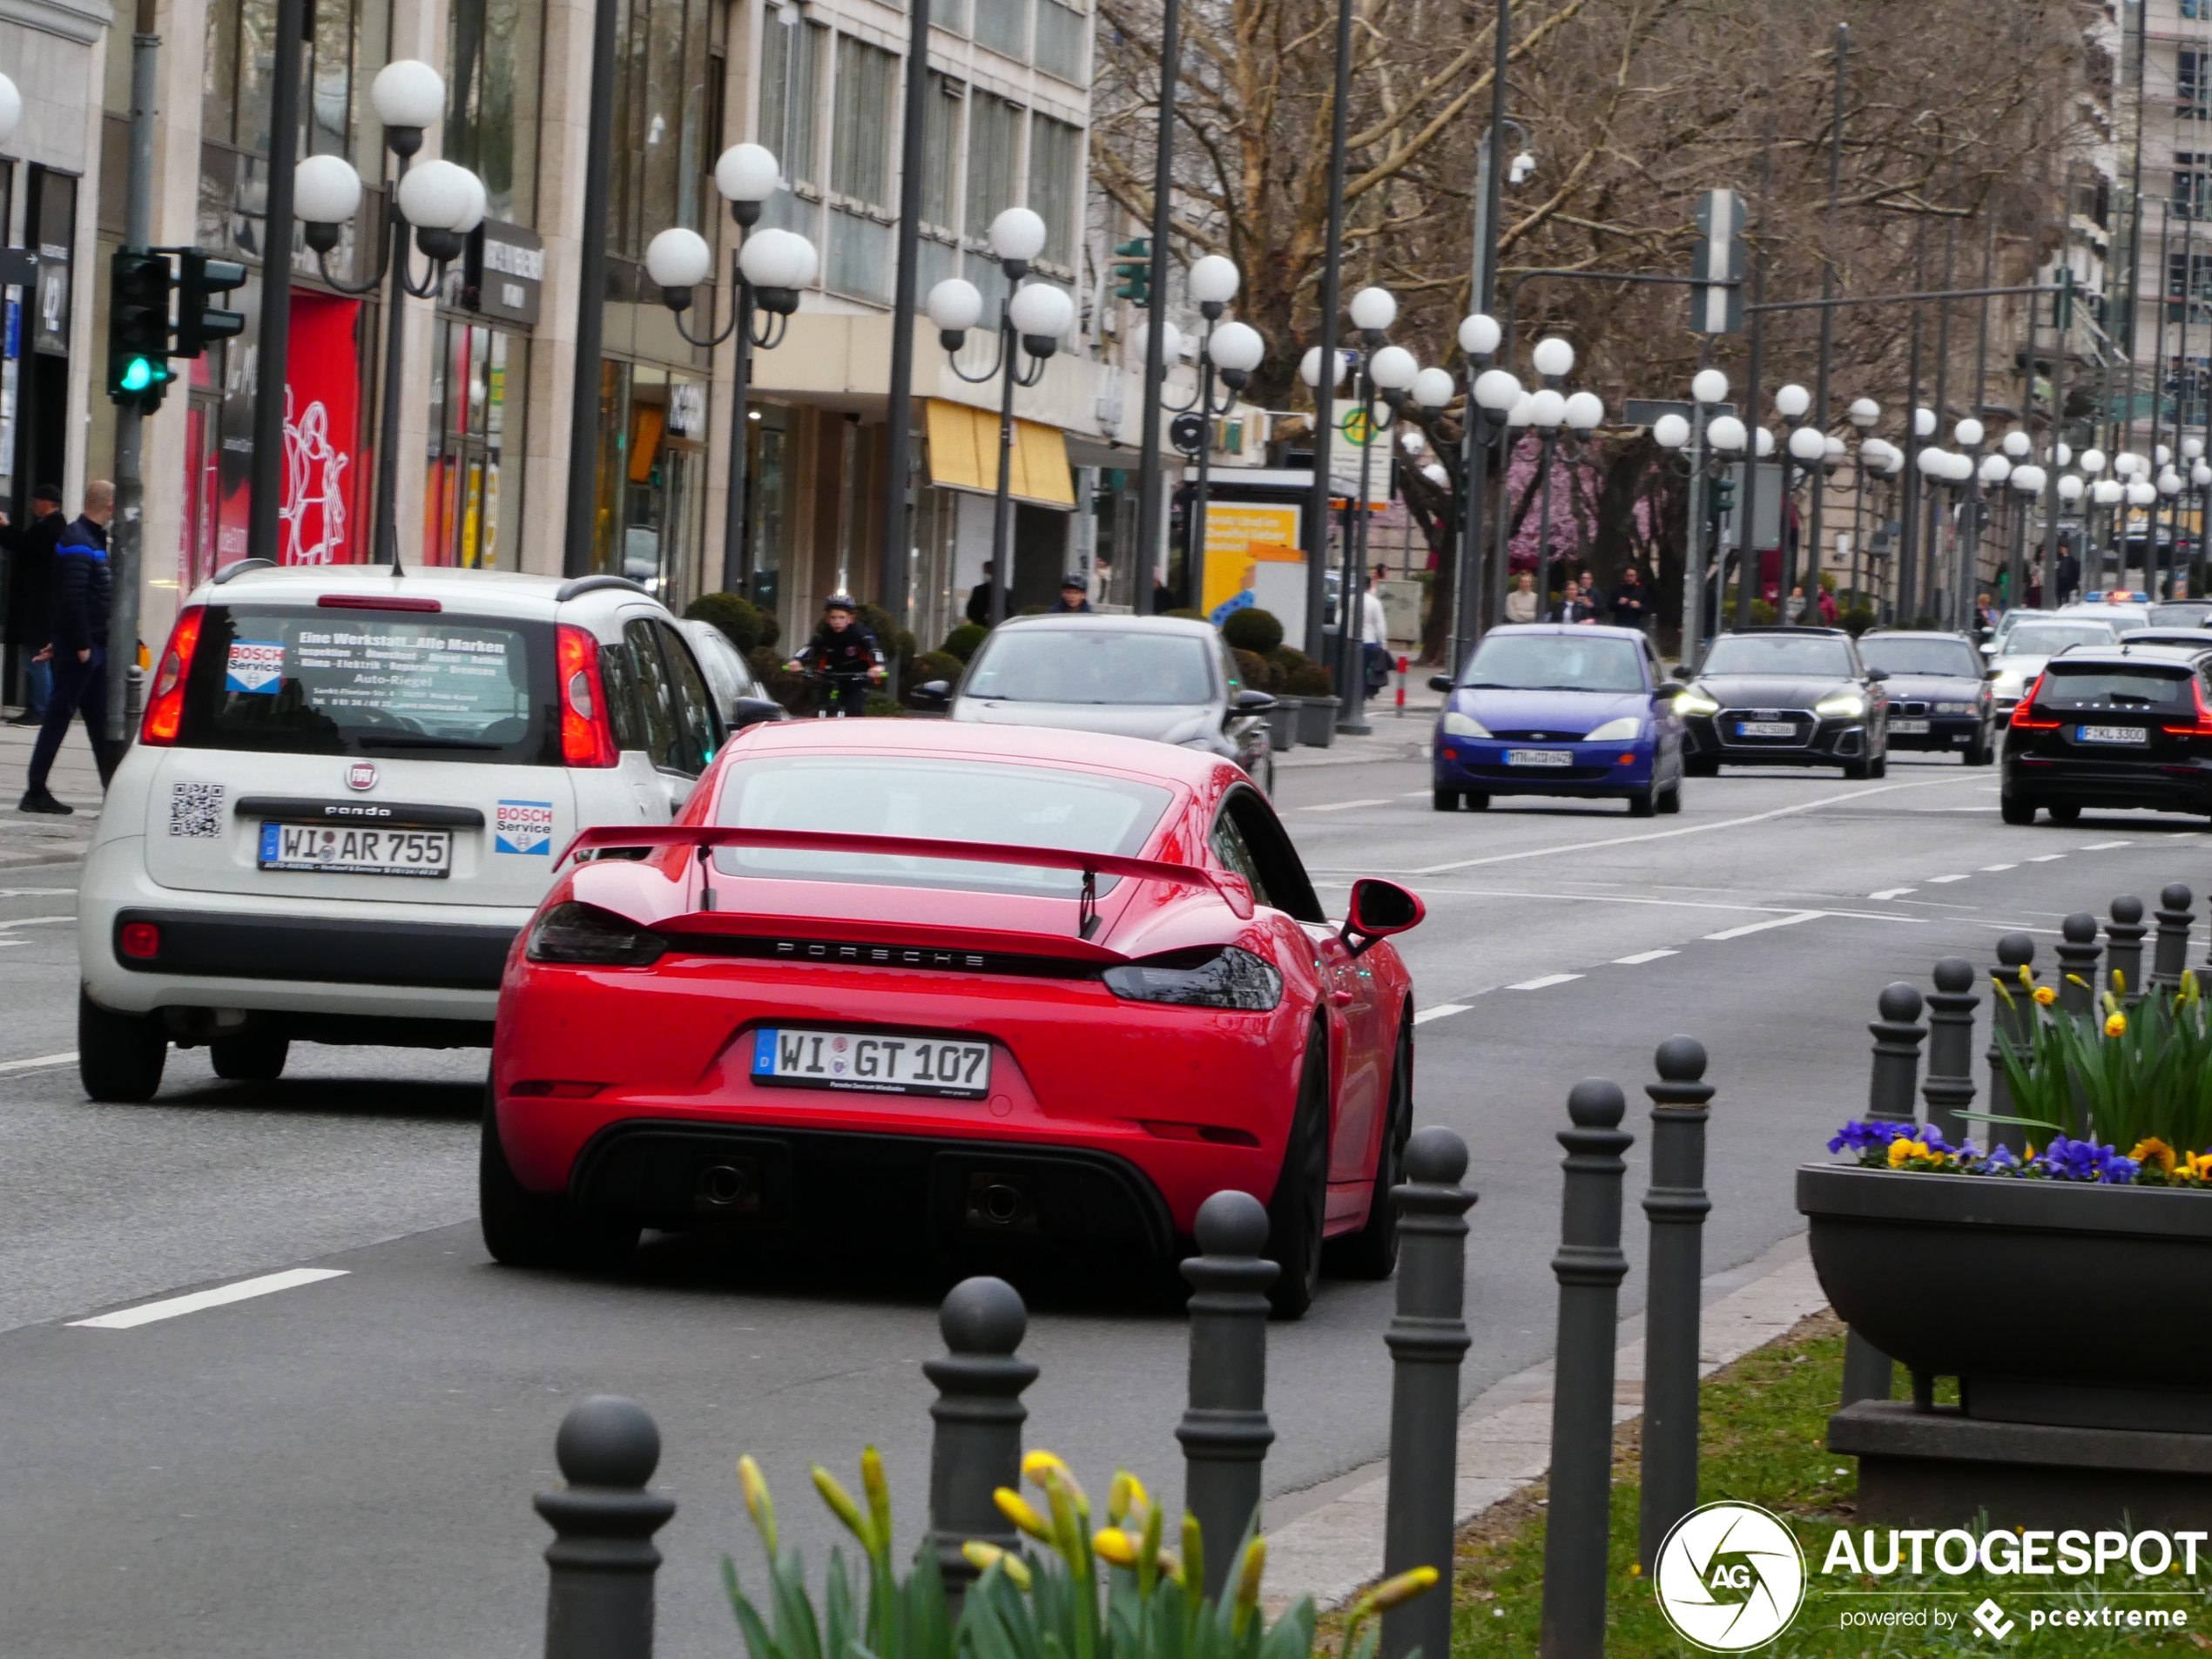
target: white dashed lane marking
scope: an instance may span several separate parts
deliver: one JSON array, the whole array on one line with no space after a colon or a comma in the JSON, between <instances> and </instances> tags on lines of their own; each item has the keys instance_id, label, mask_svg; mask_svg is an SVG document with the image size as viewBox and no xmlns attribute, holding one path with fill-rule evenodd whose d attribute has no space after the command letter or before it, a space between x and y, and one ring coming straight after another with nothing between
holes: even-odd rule
<instances>
[{"instance_id":1,"label":"white dashed lane marking","mask_svg":"<svg viewBox=\"0 0 2212 1659\"><path fill-rule=\"evenodd\" d=\"M2040 863L2055 861L2064 859L2067 855L2063 853L2033 856L2024 861L2031 863Z\"/></svg>"},{"instance_id":2,"label":"white dashed lane marking","mask_svg":"<svg viewBox=\"0 0 2212 1659\"><path fill-rule=\"evenodd\" d=\"M76 1063L78 1058L78 1051L68 1051L47 1055L10 1062L0 1062L0 1073L10 1073Z\"/></svg>"},{"instance_id":3,"label":"white dashed lane marking","mask_svg":"<svg viewBox=\"0 0 2212 1659\"><path fill-rule=\"evenodd\" d=\"M1893 900L1912 893L1918 889L1912 887L1903 887L1874 892L1868 895L1871 900Z\"/></svg>"},{"instance_id":4,"label":"white dashed lane marking","mask_svg":"<svg viewBox=\"0 0 2212 1659\"><path fill-rule=\"evenodd\" d=\"M1956 882L1970 879L1970 875L1966 873L1952 873L1925 879L1927 884L1937 885Z\"/></svg>"},{"instance_id":5,"label":"white dashed lane marking","mask_svg":"<svg viewBox=\"0 0 2212 1659\"><path fill-rule=\"evenodd\" d=\"M1981 873L2000 873L2018 867L2016 863L2001 863L1980 867Z\"/></svg>"},{"instance_id":6,"label":"white dashed lane marking","mask_svg":"<svg viewBox=\"0 0 2212 1659\"><path fill-rule=\"evenodd\" d=\"M1414 1017L1414 1024L1418 1026L1427 1022L1467 1011L1471 1005L1457 1003L1445 1003L1418 1011Z\"/></svg>"},{"instance_id":7,"label":"white dashed lane marking","mask_svg":"<svg viewBox=\"0 0 2212 1659\"><path fill-rule=\"evenodd\" d=\"M2116 840L2084 846L2080 850L2084 852L2107 850L2127 846L2134 844L2128 840Z\"/></svg>"},{"instance_id":8,"label":"white dashed lane marking","mask_svg":"<svg viewBox=\"0 0 2212 1659\"><path fill-rule=\"evenodd\" d=\"M1331 812L1389 804L1386 799L1378 798L1309 806L1300 809L1308 812Z\"/></svg>"},{"instance_id":9,"label":"white dashed lane marking","mask_svg":"<svg viewBox=\"0 0 2212 1659\"><path fill-rule=\"evenodd\" d=\"M1615 965L1641 965L1680 954L1675 949L1655 949L1613 960Z\"/></svg>"},{"instance_id":10,"label":"white dashed lane marking","mask_svg":"<svg viewBox=\"0 0 2212 1659\"><path fill-rule=\"evenodd\" d=\"M1704 936L1708 941L1728 941L1765 931L1818 919L1828 913L1816 910L1796 913L1711 934Z\"/></svg>"},{"instance_id":11,"label":"white dashed lane marking","mask_svg":"<svg viewBox=\"0 0 2212 1659\"><path fill-rule=\"evenodd\" d=\"M344 1269L296 1268L168 1298L70 1323L72 1327L112 1330L125 1330L347 1275Z\"/></svg>"},{"instance_id":12,"label":"white dashed lane marking","mask_svg":"<svg viewBox=\"0 0 2212 1659\"><path fill-rule=\"evenodd\" d=\"M1557 973L1509 985L1506 988L1513 990L1529 991L1545 988L1578 980L1585 975L1576 973Z\"/></svg>"}]
</instances>

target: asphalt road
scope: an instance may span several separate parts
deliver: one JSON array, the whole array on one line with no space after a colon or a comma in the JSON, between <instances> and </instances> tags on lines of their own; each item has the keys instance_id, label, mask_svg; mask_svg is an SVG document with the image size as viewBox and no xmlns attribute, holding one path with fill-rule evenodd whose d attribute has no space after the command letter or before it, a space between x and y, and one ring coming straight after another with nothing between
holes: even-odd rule
<instances>
[{"instance_id":1,"label":"asphalt road","mask_svg":"<svg viewBox=\"0 0 2212 1659\"><path fill-rule=\"evenodd\" d=\"M654 1242L619 1279L504 1271L487 1263L472 1223L478 1055L305 1049L280 1084L221 1083L199 1053L179 1056L152 1105L89 1105L60 1056L74 1047L71 866L0 871L0 995L16 1011L0 1049L0 1651L14 1659L315 1654L325 1659L528 1654L540 1644L545 1532L528 1499L552 1481L552 1433L567 1405L593 1391L632 1393L657 1414L667 1441L660 1482L682 1506L662 1537L661 1651L675 1656L735 1651L715 1561L725 1548L759 1581L732 1465L743 1450L762 1458L792 1534L819 1560L832 1534L805 1480L810 1459L850 1473L867 1442L885 1449L908 1538L921 1517L939 1271L880 1240L828 1264L736 1258L681 1239ZM1899 758L1878 783L1777 772L1691 781L1681 818L1630 820L1621 807L1529 804L1446 817L1432 812L1424 766L1402 760L1284 770L1278 797L1318 881L1390 873L1423 894L1430 920L1402 942L1420 988L1419 1119L1457 1127L1474 1146L1468 1393L1548 1352L1564 1096L1586 1075L1619 1080L1640 1129L1653 1047L1678 1030L1701 1036L1714 1056L1708 1271L1739 1264L1797 1228L1788 1173L1864 1103L1867 1033L1878 988L1955 953L1986 963L2000 930L2026 927L2049 946L2064 914L2178 880L2207 888L2202 831L2188 820L2113 813L2067 829L2001 826L1993 772ZM1059 1449L1096 1487L1123 1460L1174 1494L1185 1337L1176 1307L1129 1273L1031 1289L1031 1442ZM1389 1286L1332 1283L1306 1321L1271 1330L1273 1513L1385 1447ZM179 1292L302 1266L343 1275L125 1330L67 1322Z\"/></svg>"}]
</instances>

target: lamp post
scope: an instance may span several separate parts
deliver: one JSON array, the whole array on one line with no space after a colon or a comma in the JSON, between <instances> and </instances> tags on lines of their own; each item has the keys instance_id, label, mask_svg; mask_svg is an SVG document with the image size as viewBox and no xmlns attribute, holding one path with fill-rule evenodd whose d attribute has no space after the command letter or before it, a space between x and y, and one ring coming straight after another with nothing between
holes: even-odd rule
<instances>
[{"instance_id":1,"label":"lamp post","mask_svg":"<svg viewBox=\"0 0 2212 1659\"><path fill-rule=\"evenodd\" d=\"M2169 464L2160 473L2155 485L2167 522L2167 543L2158 559L2164 578L2162 594L2159 583L2151 585L2152 598L2171 598L2174 572L2178 558L2179 497L2186 484L2181 476ZM2157 510L2154 511L2153 541L2155 545Z\"/></svg>"},{"instance_id":2,"label":"lamp post","mask_svg":"<svg viewBox=\"0 0 2212 1659\"><path fill-rule=\"evenodd\" d=\"M378 236L375 273L364 285L349 285L332 276L327 260L363 199L362 180L349 164L336 155L314 155L298 163L293 172L293 210L307 245L316 255L323 280L344 293L370 293L389 279L386 308L386 354L376 455L374 562L399 569L395 506L404 339L404 295L428 299L439 291L446 266L464 251L466 236L483 220L487 206L486 190L475 173L442 158L411 166L427 126L441 118L445 103L444 81L430 65L414 59L387 64L374 79L369 93L394 163L393 184ZM433 265L428 275L415 280L404 240L409 226L415 229L416 247Z\"/></svg>"},{"instance_id":3,"label":"lamp post","mask_svg":"<svg viewBox=\"0 0 2212 1659\"><path fill-rule=\"evenodd\" d=\"M2198 518L2191 562L2188 594L2191 597L2202 597L2205 590L2207 527L2212 526L2212 466L2204 459L2202 441L2193 438L2184 441L2183 450L2191 462L2190 482L2197 493Z\"/></svg>"},{"instance_id":4,"label":"lamp post","mask_svg":"<svg viewBox=\"0 0 2212 1659\"><path fill-rule=\"evenodd\" d=\"M1679 660L1685 663L1696 661L1703 626L1707 559L1706 467L1711 408L1726 401L1730 388L1724 372L1710 368L1699 371L1691 381L1692 417L1685 422L1689 485L1686 504L1683 589ZM1718 579L1716 537L1714 577Z\"/></svg>"},{"instance_id":5,"label":"lamp post","mask_svg":"<svg viewBox=\"0 0 2212 1659\"><path fill-rule=\"evenodd\" d=\"M1359 488L1344 547L1338 612L1339 732L1366 735L1361 614L1364 610L1359 578L1366 559L1368 504L1372 489L1372 465L1377 427L1374 404L1379 393L1395 411L1420 370L1411 352L1387 344L1387 331L1397 318L1397 300L1386 289L1371 286L1354 293L1347 310L1361 341L1356 365L1361 455Z\"/></svg>"},{"instance_id":6,"label":"lamp post","mask_svg":"<svg viewBox=\"0 0 2212 1659\"><path fill-rule=\"evenodd\" d=\"M2008 571L2009 582L2007 598L2010 606L2025 606L2027 600L2027 537L2033 509L2040 500L2049 477L2045 469L2030 462L2012 468L2009 482L2014 495L2016 516Z\"/></svg>"},{"instance_id":7,"label":"lamp post","mask_svg":"<svg viewBox=\"0 0 2212 1659\"><path fill-rule=\"evenodd\" d=\"M2141 470L2133 471L2125 487L2127 503L2130 510L2128 528L2131 529L2136 513L2145 514L2146 547L2142 569L2146 592L2155 593L2155 550L2152 542L2155 529L2155 506L2159 497L2155 484ZM2125 550L2126 537L2123 534L2122 572L2124 577L2126 565Z\"/></svg>"},{"instance_id":8,"label":"lamp post","mask_svg":"<svg viewBox=\"0 0 2212 1659\"><path fill-rule=\"evenodd\" d=\"M713 253L703 236L684 226L663 230L649 243L644 258L648 274L659 287L679 334L690 344L711 350L735 338L721 588L734 594L747 583L748 400L752 353L779 346L799 302L799 291L813 281L819 259L809 239L786 230L753 230L779 182L780 168L772 152L747 142L727 149L716 163L715 179L738 227L738 245L732 253L730 316L718 330L709 316L705 337L691 334L683 316L713 270ZM768 314L765 325L757 320L756 313Z\"/></svg>"},{"instance_id":9,"label":"lamp post","mask_svg":"<svg viewBox=\"0 0 2212 1659\"><path fill-rule=\"evenodd\" d=\"M981 375L970 375L957 361L968 330L976 325L983 313L981 292L961 278L947 279L934 286L924 306L960 378L972 385L1001 379L1000 449L993 522L990 624L995 628L1007 617L1011 581L1010 502L1015 389L1036 386L1076 317L1073 301L1063 290L1049 284L1024 284L1029 265L1044 248L1048 230L1042 218L1025 207L1009 207L1000 213L990 226L989 243L1010 287L996 324L997 350L992 368Z\"/></svg>"},{"instance_id":10,"label":"lamp post","mask_svg":"<svg viewBox=\"0 0 2212 1659\"><path fill-rule=\"evenodd\" d=\"M1456 559L1453 614L1447 631L1447 669L1456 676L1469 639L1499 620L1504 583L1485 570L1481 532L1487 482L1489 446L1494 428L1502 428L1502 414L1519 395L1519 382L1514 379L1509 395L1494 382L1494 397L1502 397L1503 402L1485 401L1480 387L1492 369L1502 333L1495 319L1477 311L1461 319L1456 338L1466 368L1468 389L1462 413L1460 490L1455 524Z\"/></svg>"},{"instance_id":11,"label":"lamp post","mask_svg":"<svg viewBox=\"0 0 2212 1659\"><path fill-rule=\"evenodd\" d=\"M1188 524L1185 582L1192 608L1204 612L1204 583L1211 455L1214 419L1233 408L1237 395L1264 357L1264 341L1258 332L1243 322L1218 320L1240 286L1241 275L1234 263L1221 255L1207 255L1191 265L1185 285L1207 325L1200 341L1197 392L1191 402L1175 407L1178 413L1197 413L1200 421L1196 448L1197 482ZM1217 408L1213 396L1216 372L1230 392Z\"/></svg>"},{"instance_id":12,"label":"lamp post","mask_svg":"<svg viewBox=\"0 0 2212 1659\"><path fill-rule=\"evenodd\" d=\"M1731 414L1708 418L1705 426L1705 441L1716 457L1720 472L1724 475L1731 466L1747 462L1751 442L1749 430L1743 421ZM1716 513L1711 580L1715 601L1716 635L1726 631L1730 610L1725 602L1730 548L1728 536L1722 533L1719 513ZM1750 538L1736 519L1742 504L1729 502L1730 523L1738 524L1735 538L1739 591L1745 577L1744 550Z\"/></svg>"}]
</instances>

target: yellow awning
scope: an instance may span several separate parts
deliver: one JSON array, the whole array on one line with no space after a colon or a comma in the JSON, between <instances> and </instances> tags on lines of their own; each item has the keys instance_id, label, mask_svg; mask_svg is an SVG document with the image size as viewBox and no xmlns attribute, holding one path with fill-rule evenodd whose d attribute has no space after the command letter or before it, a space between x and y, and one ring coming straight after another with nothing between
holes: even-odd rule
<instances>
[{"instance_id":1,"label":"yellow awning","mask_svg":"<svg viewBox=\"0 0 2212 1659\"><path fill-rule=\"evenodd\" d=\"M991 495L996 491L999 460L998 418L994 413L949 401L926 399L929 480L937 486ZM1010 494L1015 499L1065 510L1076 507L1073 482L1062 432L1055 427L1015 419L1010 469Z\"/></svg>"}]
</instances>

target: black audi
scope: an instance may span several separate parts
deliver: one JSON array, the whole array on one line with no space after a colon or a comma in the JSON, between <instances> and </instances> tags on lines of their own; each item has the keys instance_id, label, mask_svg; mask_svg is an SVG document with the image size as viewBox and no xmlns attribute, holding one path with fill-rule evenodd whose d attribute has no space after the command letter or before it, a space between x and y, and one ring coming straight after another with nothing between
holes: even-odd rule
<instances>
[{"instance_id":1,"label":"black audi","mask_svg":"<svg viewBox=\"0 0 2212 1659\"><path fill-rule=\"evenodd\" d=\"M1890 748L1957 752L1967 765L1987 765L1995 757L1994 710L1989 681L1994 678L1973 641L1961 634L1897 631L1867 632L1857 641L1861 661L1889 676L1883 688L1887 699L1886 741Z\"/></svg>"},{"instance_id":2,"label":"black audi","mask_svg":"<svg viewBox=\"0 0 2212 1659\"><path fill-rule=\"evenodd\" d=\"M1838 765L1851 779L1883 776L1886 762L1885 671L1865 664L1847 632L1828 628L1770 627L1728 633L1710 642L1692 684L1674 705L1685 722L1685 769L1690 775L1714 776L1721 764Z\"/></svg>"},{"instance_id":3,"label":"black audi","mask_svg":"<svg viewBox=\"0 0 2212 1659\"><path fill-rule=\"evenodd\" d=\"M2079 647L2053 659L2013 712L2005 745L2000 802L2004 822L2026 826L2043 809L2056 824L2071 825L2085 808L2141 808L2212 814L2212 649L2125 644L2113 647Z\"/></svg>"}]
</instances>

